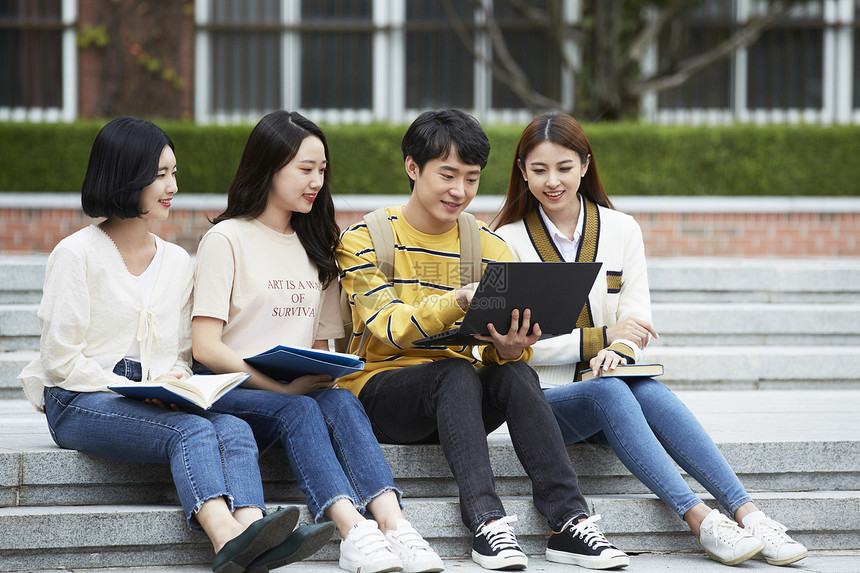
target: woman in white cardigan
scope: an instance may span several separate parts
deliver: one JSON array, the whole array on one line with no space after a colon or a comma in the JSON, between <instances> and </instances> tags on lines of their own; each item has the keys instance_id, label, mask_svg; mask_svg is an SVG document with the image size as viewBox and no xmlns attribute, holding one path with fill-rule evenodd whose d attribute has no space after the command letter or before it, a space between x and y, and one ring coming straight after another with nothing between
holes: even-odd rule
<instances>
[{"instance_id":1,"label":"woman in white cardigan","mask_svg":"<svg viewBox=\"0 0 860 573\"><path fill-rule=\"evenodd\" d=\"M149 233L150 222L167 218L177 186L173 143L161 129L148 121L124 117L109 122L96 136L82 190L82 206L88 216L106 218L61 240L48 259L43 295L38 315L42 329L40 355L19 376L29 400L46 415L51 436L59 446L114 460L168 463L190 528L205 530L216 553L212 569L217 572L263 571L313 552L331 536L331 528L301 528L291 535L298 518L298 508L280 510L266 516L254 437L248 424L234 417L200 410L187 413L155 400L139 401L110 392L107 385L190 375L191 341L190 330L193 269L186 251Z\"/></svg>"},{"instance_id":2,"label":"woman in white cardigan","mask_svg":"<svg viewBox=\"0 0 860 573\"><path fill-rule=\"evenodd\" d=\"M761 552L770 564L785 565L805 557L807 550L785 534L785 527L760 512L706 432L686 406L663 384L652 378L623 380L611 375L617 365L635 363L656 331L652 325L642 233L634 218L614 210L600 180L592 149L580 125L569 115L557 113L540 116L527 126L517 146L505 202L494 224L519 261L597 261L603 264L573 333L537 342L531 364L538 373L567 444L583 441L609 444L629 470L683 518L711 558L733 566ZM673 465L672 459L702 484L736 521L705 505L691 490ZM583 382L577 372L587 368L604 376Z\"/></svg>"}]
</instances>

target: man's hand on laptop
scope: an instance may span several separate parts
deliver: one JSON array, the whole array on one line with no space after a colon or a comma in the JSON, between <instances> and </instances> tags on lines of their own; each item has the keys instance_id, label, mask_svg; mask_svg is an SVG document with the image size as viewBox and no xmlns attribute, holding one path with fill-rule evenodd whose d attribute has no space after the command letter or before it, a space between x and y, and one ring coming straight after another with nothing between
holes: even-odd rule
<instances>
[{"instance_id":1,"label":"man's hand on laptop","mask_svg":"<svg viewBox=\"0 0 860 573\"><path fill-rule=\"evenodd\" d=\"M488 323L489 336L474 335L477 339L494 344L498 357L504 360L514 360L520 357L524 350L535 343L541 336L539 325L535 323L531 333L529 335L531 313L528 308L523 311L522 325L519 320L519 310L514 309L511 314L511 324L507 334L502 335L497 331L492 323Z\"/></svg>"},{"instance_id":2,"label":"man's hand on laptop","mask_svg":"<svg viewBox=\"0 0 860 573\"><path fill-rule=\"evenodd\" d=\"M467 310L479 283L477 282L473 282L456 289L455 294L457 303L463 311Z\"/></svg>"}]
</instances>

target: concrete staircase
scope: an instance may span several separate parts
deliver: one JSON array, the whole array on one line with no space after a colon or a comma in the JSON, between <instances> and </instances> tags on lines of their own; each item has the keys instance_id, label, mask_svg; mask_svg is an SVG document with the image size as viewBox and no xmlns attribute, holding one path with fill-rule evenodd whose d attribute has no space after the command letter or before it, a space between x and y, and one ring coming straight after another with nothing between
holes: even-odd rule
<instances>
[{"instance_id":1,"label":"concrete staircase","mask_svg":"<svg viewBox=\"0 0 860 573\"><path fill-rule=\"evenodd\" d=\"M644 360L663 363L666 370L663 381L675 389L697 389L856 388L860 385L860 259L800 260L702 259L657 259L649 261L649 279L652 295L653 322L661 337L650 344Z\"/></svg>"},{"instance_id":2,"label":"concrete staircase","mask_svg":"<svg viewBox=\"0 0 860 573\"><path fill-rule=\"evenodd\" d=\"M813 550L860 550L860 350L860 261L665 260L649 261L655 324L662 337L651 345L645 359L666 364L666 380L701 419L759 506L789 527L793 535ZM14 377L37 354L39 330L35 316L43 279L44 257L0 259L0 571L66 568L209 564L212 554L204 535L187 531L166 466L110 462L54 446L42 415L29 408ZM628 551L696 552L700 548L681 521L631 476L608 448L580 443L569 448L593 513L602 514L601 527L618 546ZM456 488L438 446L382 446L399 486L404 491L405 514L445 558L468 555L467 531L460 525ZM542 553L548 528L531 503L529 483L503 429L489 437L497 485L509 513L520 516L515 527L521 544L528 553ZM261 463L268 501L273 504L304 503L279 449L264 453ZM334 541L315 558L336 560L337 546Z\"/></svg>"}]
</instances>

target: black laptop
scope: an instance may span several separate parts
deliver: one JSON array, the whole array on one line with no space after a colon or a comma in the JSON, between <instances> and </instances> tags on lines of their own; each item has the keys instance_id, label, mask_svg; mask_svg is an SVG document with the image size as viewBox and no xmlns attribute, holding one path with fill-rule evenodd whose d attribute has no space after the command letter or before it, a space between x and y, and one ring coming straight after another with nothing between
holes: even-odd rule
<instances>
[{"instance_id":1,"label":"black laptop","mask_svg":"<svg viewBox=\"0 0 860 573\"><path fill-rule=\"evenodd\" d=\"M598 262L490 262L486 267L470 305L459 327L445 332L420 339L413 342L416 346L454 346L484 344L473 335L488 335L487 324L491 322L499 333L506 334L511 326L511 312L515 309L523 310L527 308L531 310L531 324L539 323L543 339L573 332L577 320L602 264Z\"/></svg>"}]
</instances>

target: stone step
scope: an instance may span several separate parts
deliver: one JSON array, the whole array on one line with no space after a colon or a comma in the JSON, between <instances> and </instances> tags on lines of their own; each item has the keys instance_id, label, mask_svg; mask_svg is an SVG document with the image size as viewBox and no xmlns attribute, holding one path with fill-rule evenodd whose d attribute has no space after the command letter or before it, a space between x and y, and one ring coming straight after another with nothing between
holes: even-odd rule
<instances>
[{"instance_id":1,"label":"stone step","mask_svg":"<svg viewBox=\"0 0 860 573\"><path fill-rule=\"evenodd\" d=\"M856 302L860 296L860 259L751 259L702 257L698 258L648 258L648 273L652 299L656 302L712 302L847 303Z\"/></svg>"},{"instance_id":2,"label":"stone step","mask_svg":"<svg viewBox=\"0 0 860 573\"><path fill-rule=\"evenodd\" d=\"M701 550L687 553L674 553L654 552L631 554L630 567L622 570L638 573L694 572L699 573L726 573L726 566L707 558ZM790 573L856 573L860 551L811 551L807 557L791 565ZM160 567L156 566L111 568L109 573L211 573L210 562L204 564ZM308 560L290 564L286 567L273 570L281 573L342 573L336 561L326 561ZM575 570L568 564L550 562L541 554L529 555L528 571L544 573L570 573ZM444 559L445 571L461 573L487 573L487 571L469 558ZM767 573L774 570L763 559L758 557L743 563L743 571ZM76 568L73 573L105 573L104 569ZM35 570L27 573L67 573L69 570Z\"/></svg>"},{"instance_id":3,"label":"stone step","mask_svg":"<svg viewBox=\"0 0 860 573\"><path fill-rule=\"evenodd\" d=\"M652 308L652 319L660 338L652 341L652 346L744 345L748 346L789 345L855 346L860 345L860 304L836 303L832 304L768 303L677 303L653 303Z\"/></svg>"},{"instance_id":4,"label":"stone step","mask_svg":"<svg viewBox=\"0 0 860 573\"><path fill-rule=\"evenodd\" d=\"M769 303L703 303L665 302L652 304L653 323L661 337L651 343L656 346L746 345L753 346L776 345L856 345L860 345L860 304L835 303L831 304ZM38 305L26 304L0 305L0 352L38 350L40 331L37 315Z\"/></svg>"},{"instance_id":5,"label":"stone step","mask_svg":"<svg viewBox=\"0 0 860 573\"><path fill-rule=\"evenodd\" d=\"M744 484L751 491L851 490L860 485L860 423L855 412L860 390L763 391L753 393L725 391L679 392L679 396L698 417ZM25 400L0 402L0 505L43 506L161 502L177 503L168 468L164 465L127 463L105 460L75 451L58 448L50 437L44 415L36 412ZM381 446L398 484L408 498L457 496L457 489L438 445L394 446ZM649 491L628 472L608 446L582 443L567 447L586 495L640 494ZM489 437L491 463L500 495L528 495L531 487L503 426ZM261 470L268 499L303 500L280 448L275 447L261 455ZM817 422L806 425L796 423L801 416ZM700 485L688 479L693 491L703 491Z\"/></svg>"},{"instance_id":6,"label":"stone step","mask_svg":"<svg viewBox=\"0 0 860 573\"><path fill-rule=\"evenodd\" d=\"M648 258L648 274L652 297L655 302L692 302L697 301L726 302L794 302L831 303L856 301L860 290L860 259L750 259L701 257L697 258ZM44 267L47 255L0 255L0 303L39 303L44 279Z\"/></svg>"},{"instance_id":7,"label":"stone step","mask_svg":"<svg viewBox=\"0 0 860 573\"><path fill-rule=\"evenodd\" d=\"M662 363L666 372L660 380L674 389L747 389L860 388L860 346L671 346L652 344L645 351L642 361Z\"/></svg>"},{"instance_id":8,"label":"stone step","mask_svg":"<svg viewBox=\"0 0 860 573\"><path fill-rule=\"evenodd\" d=\"M167 466L117 462L58 448L48 438L22 452L0 451L3 468L0 472L0 505L49 506L114 503L146 503L153 500L178 503ZM718 444L723 455L748 489L755 491L801 491L854 489L860 481L860 441L832 441L811 439L803 442L761 441L726 442ZM439 446L405 446L383 445L383 449L399 488L410 498L457 496L457 489ZM608 446L582 443L569 446L568 450L577 470L582 491L587 495L646 494L648 489L631 475ZM532 487L508 440L491 438L490 456L499 495L529 495ZM304 499L281 452L277 449L261 458L261 471L267 498L292 500L299 503ZM691 488L698 493L706 491L697 482L685 476Z\"/></svg>"},{"instance_id":9,"label":"stone step","mask_svg":"<svg viewBox=\"0 0 860 573\"><path fill-rule=\"evenodd\" d=\"M860 346L671 346L652 344L645 352L643 361L663 363L666 372L660 380L674 389L702 390L707 389L743 389L748 390L771 389L836 388L860 388ZM0 400L22 399L24 395L17 378L22 369L39 354L34 350L9 352L0 352Z\"/></svg>"},{"instance_id":10,"label":"stone step","mask_svg":"<svg viewBox=\"0 0 860 573\"><path fill-rule=\"evenodd\" d=\"M0 304L0 352L28 350L38 350L41 331L37 316L38 304Z\"/></svg>"},{"instance_id":11,"label":"stone step","mask_svg":"<svg viewBox=\"0 0 860 573\"><path fill-rule=\"evenodd\" d=\"M31 508L11 507L0 508L0 570L7 571L60 568L178 565L211 563L212 551L203 533L187 531L181 510L174 506L156 505L102 505ZM855 550L860 548L860 534L855 516L860 514L860 491L821 492L753 493L754 502L771 516L787 525L793 537L812 550ZM699 546L682 521L653 495L628 496L590 496L588 500L591 512L603 516L599 526L617 546L628 552L649 551L700 552ZM404 500L404 514L442 556L449 559L467 557L470 550L470 536L459 520L458 504L455 498L425 498ZM507 514L519 516L514 526L520 544L528 554L542 554L549 528L527 495L503 498ZM338 545L334 535L332 541L312 559L326 561L338 559ZM311 521L307 509L303 507L301 524Z\"/></svg>"},{"instance_id":12,"label":"stone step","mask_svg":"<svg viewBox=\"0 0 860 573\"><path fill-rule=\"evenodd\" d=\"M24 255L20 256L0 255L0 303L6 304L39 303L43 286L47 256L35 255Z\"/></svg>"},{"instance_id":13,"label":"stone step","mask_svg":"<svg viewBox=\"0 0 860 573\"><path fill-rule=\"evenodd\" d=\"M44 417L22 400L0 402L0 493L0 550L0 570L210 564L211 550L203 535L187 531L165 466L113 462L58 448L49 440ZM682 392L678 394L700 419L761 508L790 527L794 536L813 550L860 550L860 490L860 421L856 415L859 390L785 391L753 392ZM699 552L698 546L681 520L630 476L608 447L579 443L569 448L593 513L602 515L601 527L616 544L629 551ZM468 556L468 536L460 524L456 488L438 446L387 446L382 447L404 496L405 514L445 558ZM494 474L507 511L520 517L516 525L519 540L528 553L541 553L548 528L530 500L530 488L503 427L489 437ZM279 451L265 452L261 464L269 504L303 503ZM336 559L337 544L333 541L316 559ZM303 508L303 522L310 520Z\"/></svg>"},{"instance_id":14,"label":"stone step","mask_svg":"<svg viewBox=\"0 0 860 573\"><path fill-rule=\"evenodd\" d=\"M37 350L25 350L19 351L0 352L0 400L21 399L25 397L17 378L23 368L33 360L37 358L39 354Z\"/></svg>"}]
</instances>

